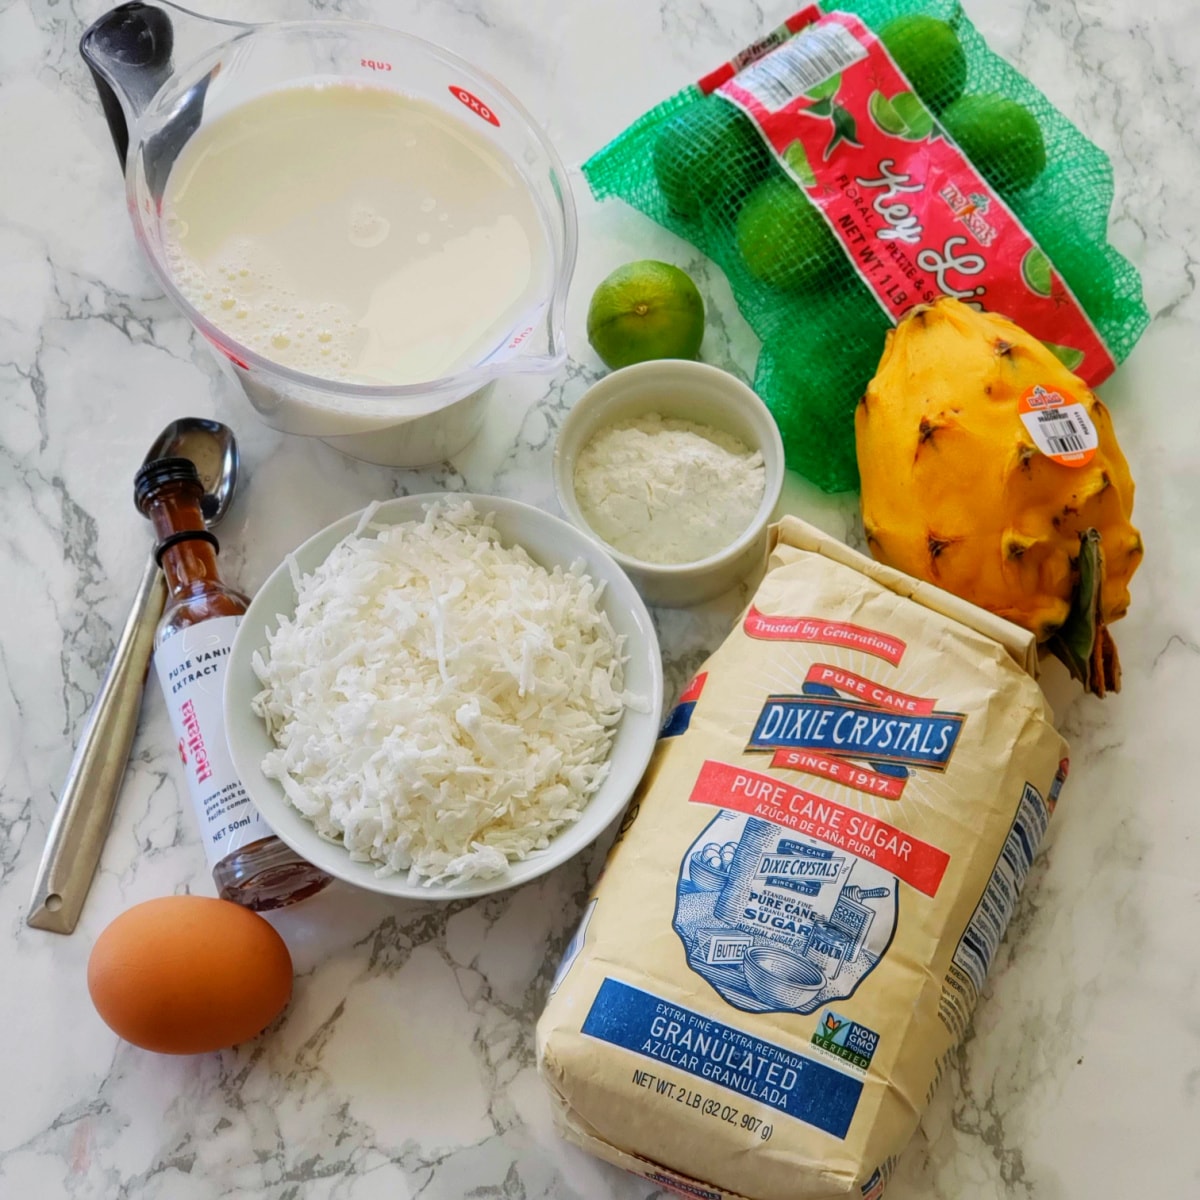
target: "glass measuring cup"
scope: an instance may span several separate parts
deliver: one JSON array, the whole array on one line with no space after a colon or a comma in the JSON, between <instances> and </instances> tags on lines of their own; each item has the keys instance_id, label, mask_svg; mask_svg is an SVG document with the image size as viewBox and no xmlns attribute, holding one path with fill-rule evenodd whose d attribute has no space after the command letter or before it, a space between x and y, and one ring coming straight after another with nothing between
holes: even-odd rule
<instances>
[{"instance_id":1,"label":"glass measuring cup","mask_svg":"<svg viewBox=\"0 0 1200 1200\"><path fill-rule=\"evenodd\" d=\"M497 378L518 373L554 371L565 360L564 309L578 243L575 210L562 162L531 116L500 83L445 49L398 31L347 19L254 24L206 18L165 0L150 4L136 0L109 11L84 33L79 47L95 81L126 178L127 204L135 233L163 287L202 335L226 357L255 409L268 424L285 432L318 437L357 457L390 465L413 466L439 461L461 449L479 429L486 395ZM497 342L474 361L441 378L401 385L375 385L328 381L270 361L206 319L180 292L166 261L161 200L171 168L189 138L210 121L264 93L286 87L319 83L349 83L388 89L436 105L487 138L507 160L535 203L545 240L545 277L536 299Z\"/></svg>"}]
</instances>

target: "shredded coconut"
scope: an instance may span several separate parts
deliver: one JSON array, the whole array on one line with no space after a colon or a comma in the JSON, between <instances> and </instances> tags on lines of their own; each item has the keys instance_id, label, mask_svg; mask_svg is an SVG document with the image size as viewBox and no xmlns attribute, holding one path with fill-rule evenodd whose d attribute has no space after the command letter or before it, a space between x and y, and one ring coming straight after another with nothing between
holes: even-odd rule
<instances>
[{"instance_id":1,"label":"shredded coconut","mask_svg":"<svg viewBox=\"0 0 1200 1200\"><path fill-rule=\"evenodd\" d=\"M624 691L622 642L599 603L603 590L578 563L547 571L518 546L505 548L490 521L463 502L431 505L423 520L396 525L365 524L338 544L316 571L298 578L295 616L283 617L252 664L264 689L252 701L277 746L263 760L264 773L280 782L290 802L329 840L342 842L354 860L376 862L381 875L404 871L426 883L496 876L511 863L545 847L559 831L576 820L608 774L608 756L624 707L647 711L647 702Z\"/></svg>"},{"instance_id":2,"label":"shredded coconut","mask_svg":"<svg viewBox=\"0 0 1200 1200\"><path fill-rule=\"evenodd\" d=\"M575 496L585 519L598 536L619 551L644 562L673 564L696 561L717 553L735 541L749 527L765 493L765 469L762 456L728 433L700 424L652 413L600 429L577 455L574 477Z\"/></svg>"}]
</instances>

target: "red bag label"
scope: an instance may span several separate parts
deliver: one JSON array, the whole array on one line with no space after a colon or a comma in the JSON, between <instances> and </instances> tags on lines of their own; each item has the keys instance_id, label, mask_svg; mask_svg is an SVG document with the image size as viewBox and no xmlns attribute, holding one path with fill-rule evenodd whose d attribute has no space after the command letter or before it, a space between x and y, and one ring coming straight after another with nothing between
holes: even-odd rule
<instances>
[{"instance_id":1,"label":"red bag label","mask_svg":"<svg viewBox=\"0 0 1200 1200\"><path fill-rule=\"evenodd\" d=\"M817 5L811 5L789 17L784 23L748 47L728 62L699 81L699 88L707 96L747 66L755 62L774 49L788 41L798 32L818 19L821 14Z\"/></svg>"},{"instance_id":2,"label":"red bag label","mask_svg":"<svg viewBox=\"0 0 1200 1200\"><path fill-rule=\"evenodd\" d=\"M856 790L890 799L899 799L903 792L907 779L894 776L883 775L859 766L852 762L809 750L777 749L771 761L771 767L795 770L803 773L825 778Z\"/></svg>"},{"instance_id":3,"label":"red bag label","mask_svg":"<svg viewBox=\"0 0 1200 1200\"><path fill-rule=\"evenodd\" d=\"M840 692L852 695L878 707L903 714L930 714L935 711L936 700L918 697L894 690L843 668L821 663L814 663L809 669L804 682L837 689Z\"/></svg>"},{"instance_id":4,"label":"red bag label","mask_svg":"<svg viewBox=\"0 0 1200 1200\"><path fill-rule=\"evenodd\" d=\"M950 861L949 854L891 824L860 811L807 792L772 777L711 759L704 763L688 800L693 802L750 814L844 850L883 869L929 897L935 896Z\"/></svg>"},{"instance_id":5,"label":"red bag label","mask_svg":"<svg viewBox=\"0 0 1200 1200\"><path fill-rule=\"evenodd\" d=\"M677 703L682 704L698 701L702 693L708 676L708 672L701 672L693 679L681 694Z\"/></svg>"},{"instance_id":6,"label":"red bag label","mask_svg":"<svg viewBox=\"0 0 1200 1200\"><path fill-rule=\"evenodd\" d=\"M820 17L814 7L797 14L783 28L800 27L788 40L762 54L714 89L754 121L782 166L822 213L865 284L894 322L916 303L927 303L944 294L1009 317L1049 346L1089 385L1101 383L1116 365L1090 319L1024 227L958 148L948 141L881 43L856 17L837 11ZM701 86L722 75L716 71Z\"/></svg>"},{"instance_id":7,"label":"red bag label","mask_svg":"<svg viewBox=\"0 0 1200 1200\"><path fill-rule=\"evenodd\" d=\"M821 644L859 650L898 665L906 648L906 643L900 639L857 625L814 617L764 614L751 605L743 622L744 633L755 639L789 641Z\"/></svg>"},{"instance_id":8,"label":"red bag label","mask_svg":"<svg viewBox=\"0 0 1200 1200\"><path fill-rule=\"evenodd\" d=\"M900 692L844 668L824 663L812 663L806 675L801 696L769 696L748 744L747 751L773 750L772 767L794 770L822 777L859 791L889 799L900 799L911 766L945 770L963 722L962 714L937 711L935 700ZM877 767L884 763L902 764L905 769L888 773L858 764L856 758ZM850 696L849 704L838 705L830 700Z\"/></svg>"},{"instance_id":9,"label":"red bag label","mask_svg":"<svg viewBox=\"0 0 1200 1200\"><path fill-rule=\"evenodd\" d=\"M788 749L817 751L841 758L856 759L867 762L942 771L947 770L965 721L964 713L936 710L926 715L903 715L852 699L843 699L837 694L813 694L807 691L801 694L774 694L767 696L746 747L748 752Z\"/></svg>"}]
</instances>

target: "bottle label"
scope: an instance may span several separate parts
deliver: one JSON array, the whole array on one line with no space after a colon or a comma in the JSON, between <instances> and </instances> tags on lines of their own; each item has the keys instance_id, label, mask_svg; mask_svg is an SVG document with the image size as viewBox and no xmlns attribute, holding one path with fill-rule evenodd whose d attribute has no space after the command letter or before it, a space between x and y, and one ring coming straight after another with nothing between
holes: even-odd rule
<instances>
[{"instance_id":1,"label":"bottle label","mask_svg":"<svg viewBox=\"0 0 1200 1200\"><path fill-rule=\"evenodd\" d=\"M236 850L274 835L253 804L235 771L226 740L223 713L223 688L229 653L241 616L213 618L170 634L156 649L154 659L171 720L190 795L199 821L202 840L211 869Z\"/></svg>"}]
</instances>

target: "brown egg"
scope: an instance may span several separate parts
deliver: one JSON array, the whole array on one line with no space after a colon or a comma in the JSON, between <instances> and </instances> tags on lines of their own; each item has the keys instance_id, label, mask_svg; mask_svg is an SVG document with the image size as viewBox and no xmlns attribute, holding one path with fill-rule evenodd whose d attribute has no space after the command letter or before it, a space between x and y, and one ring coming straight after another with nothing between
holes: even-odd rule
<instances>
[{"instance_id":1,"label":"brown egg","mask_svg":"<svg viewBox=\"0 0 1200 1200\"><path fill-rule=\"evenodd\" d=\"M196 1054L233 1046L256 1036L284 1009L291 995L293 967L288 949L276 930L256 913L230 902L186 894L146 901L122 913L100 934L89 958L87 978L90 996L102 1020L122 1038L143 1048L165 1054Z\"/></svg>"}]
</instances>

